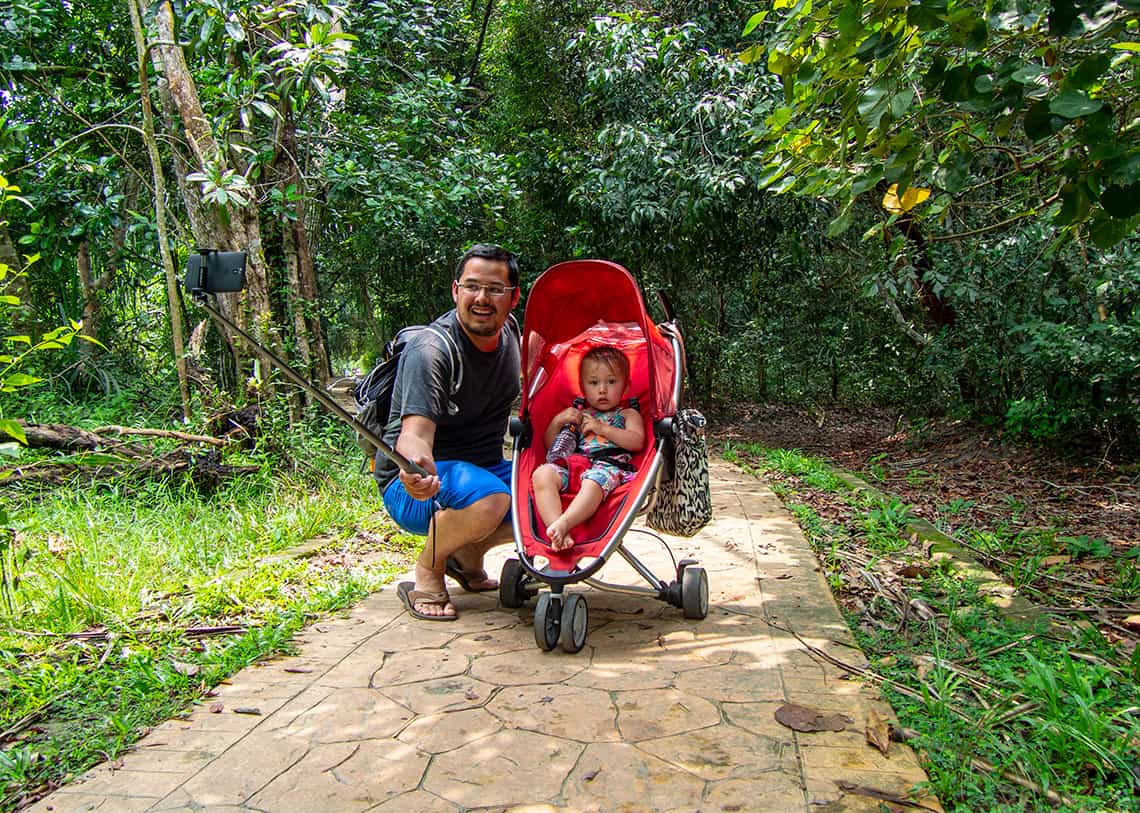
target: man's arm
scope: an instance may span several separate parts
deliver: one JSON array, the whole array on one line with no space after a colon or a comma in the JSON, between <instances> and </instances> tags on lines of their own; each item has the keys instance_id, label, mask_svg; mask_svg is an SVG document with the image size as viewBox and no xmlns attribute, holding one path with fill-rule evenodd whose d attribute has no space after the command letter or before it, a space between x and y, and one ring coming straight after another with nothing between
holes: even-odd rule
<instances>
[{"instance_id":1,"label":"man's arm","mask_svg":"<svg viewBox=\"0 0 1140 813\"><path fill-rule=\"evenodd\" d=\"M407 415L402 418L400 432L395 445L396 451L428 471L430 475L426 477L417 474L400 471L399 476L409 496L419 500L429 499L439 491L440 483L434 463L433 452L436 423L428 418L417 415Z\"/></svg>"}]
</instances>

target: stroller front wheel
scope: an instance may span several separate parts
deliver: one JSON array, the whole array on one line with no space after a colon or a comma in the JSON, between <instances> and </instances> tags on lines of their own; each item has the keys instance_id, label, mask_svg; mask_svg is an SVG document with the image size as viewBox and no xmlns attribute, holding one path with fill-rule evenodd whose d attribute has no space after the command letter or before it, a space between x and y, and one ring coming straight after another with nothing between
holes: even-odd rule
<instances>
[{"instance_id":1,"label":"stroller front wheel","mask_svg":"<svg viewBox=\"0 0 1140 813\"><path fill-rule=\"evenodd\" d=\"M542 651L551 651L558 643L561 631L562 611L562 601L561 596L555 596L549 592L543 592L540 596L535 610L534 627L535 642Z\"/></svg>"},{"instance_id":2,"label":"stroller front wheel","mask_svg":"<svg viewBox=\"0 0 1140 813\"><path fill-rule=\"evenodd\" d=\"M583 595L576 593L570 593L565 596L562 613L560 641L562 649L566 652L572 654L579 652L583 648L587 636L588 624L588 605Z\"/></svg>"}]
</instances>

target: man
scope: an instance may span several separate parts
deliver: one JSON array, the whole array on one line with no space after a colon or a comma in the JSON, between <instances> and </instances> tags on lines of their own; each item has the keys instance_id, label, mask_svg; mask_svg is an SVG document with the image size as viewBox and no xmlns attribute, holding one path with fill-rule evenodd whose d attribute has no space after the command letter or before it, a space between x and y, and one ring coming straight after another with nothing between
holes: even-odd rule
<instances>
[{"instance_id":1,"label":"man","mask_svg":"<svg viewBox=\"0 0 1140 813\"><path fill-rule=\"evenodd\" d=\"M457 617L444 583L445 573L473 593L498 588L483 568L484 552L513 538L509 523L511 462L502 457L502 443L511 408L520 391L520 358L518 340L507 319L520 298L518 265L514 255L501 247L481 244L470 248L459 261L451 289L456 308L431 324L454 340L462 358L462 379L457 393L450 394L452 355L444 337L429 329L412 336L400 357L385 442L429 472L428 476L397 472L379 455L377 471L387 512L405 530L428 537L416 563L415 583L402 583L397 592L413 616L430 620L451 621Z\"/></svg>"}]
</instances>

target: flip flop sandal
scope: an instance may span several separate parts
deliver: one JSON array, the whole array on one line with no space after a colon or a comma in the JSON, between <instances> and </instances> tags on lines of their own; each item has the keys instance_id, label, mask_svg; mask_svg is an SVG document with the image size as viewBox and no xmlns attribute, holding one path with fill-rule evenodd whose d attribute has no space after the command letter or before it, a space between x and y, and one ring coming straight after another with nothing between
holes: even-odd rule
<instances>
[{"instance_id":1,"label":"flip flop sandal","mask_svg":"<svg viewBox=\"0 0 1140 813\"><path fill-rule=\"evenodd\" d=\"M475 593L488 592L498 590L498 586L473 588L471 582L489 580L489 576L484 569L470 571L464 570L454 556L448 556L445 565L445 574L458 582L466 592Z\"/></svg>"},{"instance_id":2,"label":"flip flop sandal","mask_svg":"<svg viewBox=\"0 0 1140 813\"><path fill-rule=\"evenodd\" d=\"M428 621L454 621L458 619L458 614L448 615L432 615L426 614L416 609L416 604L444 607L451 602L449 595L446 591L416 591L414 582L401 582L397 589L397 594L409 613L415 618Z\"/></svg>"}]
</instances>

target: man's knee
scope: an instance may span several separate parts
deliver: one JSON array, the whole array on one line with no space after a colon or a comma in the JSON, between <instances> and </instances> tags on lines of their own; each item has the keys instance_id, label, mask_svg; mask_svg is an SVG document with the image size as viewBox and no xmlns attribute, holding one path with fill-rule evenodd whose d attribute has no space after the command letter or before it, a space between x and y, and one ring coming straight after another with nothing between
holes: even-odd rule
<instances>
[{"instance_id":1,"label":"man's knee","mask_svg":"<svg viewBox=\"0 0 1140 813\"><path fill-rule=\"evenodd\" d=\"M494 528L503 522L510 507L510 494L503 492L489 494L458 511L479 524L490 528Z\"/></svg>"}]
</instances>

